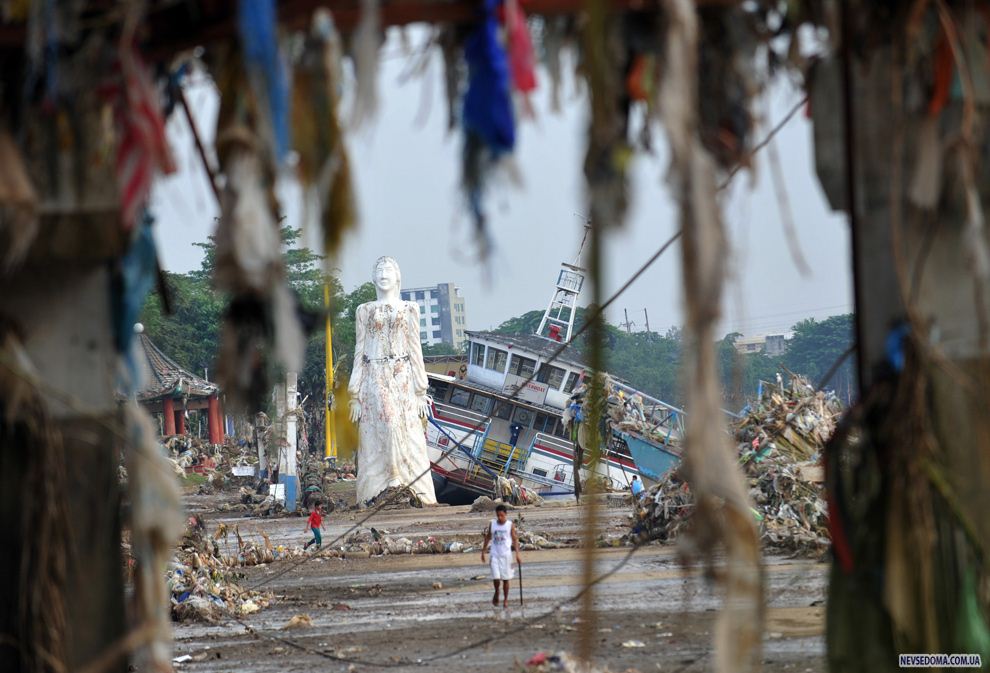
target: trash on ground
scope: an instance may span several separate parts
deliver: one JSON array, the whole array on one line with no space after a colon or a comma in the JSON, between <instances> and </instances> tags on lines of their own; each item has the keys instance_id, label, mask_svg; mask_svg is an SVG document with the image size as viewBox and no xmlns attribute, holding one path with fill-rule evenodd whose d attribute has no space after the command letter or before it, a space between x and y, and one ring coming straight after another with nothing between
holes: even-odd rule
<instances>
[{"instance_id":1,"label":"trash on ground","mask_svg":"<svg viewBox=\"0 0 990 673\"><path fill-rule=\"evenodd\" d=\"M823 481L824 477L820 459L825 444L832 434L843 409L835 394L815 391L806 380L795 376L789 387L772 388L733 427L740 463L746 475L750 495L755 505L753 514L765 546L776 551L820 557L830 546ZM693 494L678 468L647 492L641 500L634 518L633 535L641 539L669 540L675 538L687 525L694 508Z\"/></svg>"},{"instance_id":2,"label":"trash on ground","mask_svg":"<svg viewBox=\"0 0 990 673\"><path fill-rule=\"evenodd\" d=\"M299 628L308 628L313 626L313 622L311 616L308 614L296 614L282 627L284 631Z\"/></svg>"}]
</instances>

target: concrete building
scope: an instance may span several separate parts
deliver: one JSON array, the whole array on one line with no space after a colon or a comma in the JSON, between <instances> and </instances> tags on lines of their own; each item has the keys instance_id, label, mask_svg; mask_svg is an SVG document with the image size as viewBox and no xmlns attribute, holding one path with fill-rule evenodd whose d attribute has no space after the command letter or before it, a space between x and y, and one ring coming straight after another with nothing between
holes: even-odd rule
<instances>
[{"instance_id":1,"label":"concrete building","mask_svg":"<svg viewBox=\"0 0 990 673\"><path fill-rule=\"evenodd\" d=\"M786 339L784 334L776 334L774 335L763 335L751 337L740 336L734 341L734 345L737 351L743 354L762 353L774 357L782 355L786 350Z\"/></svg>"},{"instance_id":2,"label":"concrete building","mask_svg":"<svg viewBox=\"0 0 990 673\"><path fill-rule=\"evenodd\" d=\"M402 299L417 302L420 308L420 340L425 345L448 344L459 349L465 341L466 319L465 302L458 287L451 283L443 283L436 286L405 289L401 292Z\"/></svg>"}]
</instances>

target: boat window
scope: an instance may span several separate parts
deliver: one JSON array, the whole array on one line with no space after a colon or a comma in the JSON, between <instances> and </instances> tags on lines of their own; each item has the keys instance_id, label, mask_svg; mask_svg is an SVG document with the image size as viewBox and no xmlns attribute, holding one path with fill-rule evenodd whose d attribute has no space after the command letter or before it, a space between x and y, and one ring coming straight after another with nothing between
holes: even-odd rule
<instances>
[{"instance_id":1,"label":"boat window","mask_svg":"<svg viewBox=\"0 0 990 673\"><path fill-rule=\"evenodd\" d=\"M500 373L504 373L508 357L507 351L506 351L490 347L488 349L485 368Z\"/></svg>"},{"instance_id":2,"label":"boat window","mask_svg":"<svg viewBox=\"0 0 990 673\"><path fill-rule=\"evenodd\" d=\"M453 388L450 398L450 404L464 408L468 407L471 395L469 391L461 388Z\"/></svg>"},{"instance_id":3,"label":"boat window","mask_svg":"<svg viewBox=\"0 0 990 673\"><path fill-rule=\"evenodd\" d=\"M579 374L576 372L570 372L568 376L566 384L563 389L563 392L567 393L571 393L575 387L579 378Z\"/></svg>"},{"instance_id":4,"label":"boat window","mask_svg":"<svg viewBox=\"0 0 990 673\"><path fill-rule=\"evenodd\" d=\"M441 381L437 381L435 380L430 382L430 395L438 402L443 402L445 401L450 388L449 382Z\"/></svg>"},{"instance_id":5,"label":"boat window","mask_svg":"<svg viewBox=\"0 0 990 673\"><path fill-rule=\"evenodd\" d=\"M509 368L509 373L522 377L529 377L535 371L536 361L532 359L515 354L512 358Z\"/></svg>"},{"instance_id":6,"label":"boat window","mask_svg":"<svg viewBox=\"0 0 990 673\"><path fill-rule=\"evenodd\" d=\"M513 415L512 422L520 425L524 428L528 428L533 420L534 413L532 410L519 406L521 407L516 407Z\"/></svg>"},{"instance_id":7,"label":"boat window","mask_svg":"<svg viewBox=\"0 0 990 673\"><path fill-rule=\"evenodd\" d=\"M555 425L556 418L547 414L537 412L534 427L537 432L551 433Z\"/></svg>"},{"instance_id":8,"label":"boat window","mask_svg":"<svg viewBox=\"0 0 990 673\"><path fill-rule=\"evenodd\" d=\"M498 400L495 404L493 414L496 418L504 420L509 420L512 410L512 405L506 401Z\"/></svg>"},{"instance_id":9,"label":"boat window","mask_svg":"<svg viewBox=\"0 0 990 673\"><path fill-rule=\"evenodd\" d=\"M548 473L545 469L534 468L532 472L534 475L542 477L546 477Z\"/></svg>"},{"instance_id":10,"label":"boat window","mask_svg":"<svg viewBox=\"0 0 990 673\"><path fill-rule=\"evenodd\" d=\"M471 410L478 412L478 413L487 415L491 409L493 398L485 395L478 394L474 394L471 400L470 406Z\"/></svg>"},{"instance_id":11,"label":"boat window","mask_svg":"<svg viewBox=\"0 0 990 673\"><path fill-rule=\"evenodd\" d=\"M539 372L537 376L537 381L541 383L546 383L552 390L559 390L567 370L554 366L543 364L540 368Z\"/></svg>"},{"instance_id":12,"label":"boat window","mask_svg":"<svg viewBox=\"0 0 990 673\"><path fill-rule=\"evenodd\" d=\"M478 343L472 343L472 356L471 363L476 366L484 366L485 354L485 345Z\"/></svg>"}]
</instances>

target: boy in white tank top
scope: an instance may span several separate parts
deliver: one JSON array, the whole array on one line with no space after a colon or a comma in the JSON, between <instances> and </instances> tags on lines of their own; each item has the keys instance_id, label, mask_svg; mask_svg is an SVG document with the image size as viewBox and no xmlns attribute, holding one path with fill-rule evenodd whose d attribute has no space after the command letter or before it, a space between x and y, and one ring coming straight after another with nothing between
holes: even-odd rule
<instances>
[{"instance_id":1,"label":"boy in white tank top","mask_svg":"<svg viewBox=\"0 0 990 673\"><path fill-rule=\"evenodd\" d=\"M485 564L485 556L491 542L491 550L490 567L495 591L492 601L493 606L497 607L499 602L499 589L501 584L503 592L503 607L508 608L510 581L513 577L512 558L514 552L516 562L520 563L518 538L516 530L512 522L507 519L507 508L503 503L496 507L496 517L485 530L483 547L481 554L481 561Z\"/></svg>"}]
</instances>

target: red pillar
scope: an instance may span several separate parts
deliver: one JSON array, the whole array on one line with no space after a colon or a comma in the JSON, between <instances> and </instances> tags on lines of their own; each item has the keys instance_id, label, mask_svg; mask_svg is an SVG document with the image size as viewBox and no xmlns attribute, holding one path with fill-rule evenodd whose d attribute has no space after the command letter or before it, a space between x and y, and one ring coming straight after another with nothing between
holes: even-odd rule
<instances>
[{"instance_id":1,"label":"red pillar","mask_svg":"<svg viewBox=\"0 0 990 673\"><path fill-rule=\"evenodd\" d=\"M174 403L172 398L163 398L163 411L164 423L163 436L170 436L176 434L175 423L175 416Z\"/></svg>"},{"instance_id":2,"label":"red pillar","mask_svg":"<svg viewBox=\"0 0 990 673\"><path fill-rule=\"evenodd\" d=\"M219 397L217 397L217 413L219 433L219 443L224 443L226 434L225 427L225 415L223 406L220 402Z\"/></svg>"},{"instance_id":3,"label":"red pillar","mask_svg":"<svg viewBox=\"0 0 990 673\"><path fill-rule=\"evenodd\" d=\"M186 435L186 428L184 410L175 410L175 422L176 430L177 434L182 435Z\"/></svg>"},{"instance_id":4,"label":"red pillar","mask_svg":"<svg viewBox=\"0 0 990 673\"><path fill-rule=\"evenodd\" d=\"M217 444L221 443L221 434L219 408L219 402L217 396L212 396L208 398L208 433L210 444Z\"/></svg>"}]
</instances>

